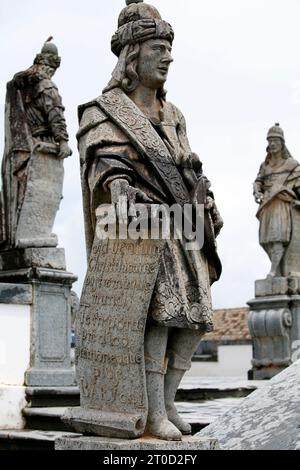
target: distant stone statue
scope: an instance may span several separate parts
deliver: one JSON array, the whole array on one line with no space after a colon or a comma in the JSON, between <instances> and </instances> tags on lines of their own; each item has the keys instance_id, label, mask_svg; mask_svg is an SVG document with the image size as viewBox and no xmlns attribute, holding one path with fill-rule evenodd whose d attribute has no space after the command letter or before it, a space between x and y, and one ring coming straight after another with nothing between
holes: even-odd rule
<instances>
[{"instance_id":1,"label":"distant stone statue","mask_svg":"<svg viewBox=\"0 0 300 470\"><path fill-rule=\"evenodd\" d=\"M64 172L63 167L63 159L71 155L71 151L68 144L68 136L61 97L56 86L51 79L60 64L57 47L53 44L49 38L29 69L15 75L12 81L8 83L7 90L5 120L5 148L2 166L2 174L1 213L2 217L1 234L2 249L36 247L57 247L57 238L52 232L54 221L62 196L62 189Z\"/></svg>"},{"instance_id":2,"label":"distant stone statue","mask_svg":"<svg viewBox=\"0 0 300 470\"><path fill-rule=\"evenodd\" d=\"M284 134L278 123L269 130L267 138L268 142L267 155L265 162L261 166L254 184L254 194L256 202L260 205L257 215L260 222L259 237L259 242L267 253L272 263L269 277L300 277L300 258L299 254L300 242L300 164L292 158L285 144Z\"/></svg>"},{"instance_id":3,"label":"distant stone statue","mask_svg":"<svg viewBox=\"0 0 300 470\"><path fill-rule=\"evenodd\" d=\"M63 419L80 432L92 432L101 436L134 438L148 433L158 438L168 440L181 440L183 434L191 434L191 426L181 419L174 404L176 392L183 376L191 367L191 359L204 333L213 329L210 287L221 275L221 265L216 250L215 238L223 225L199 159L191 150L188 141L184 116L174 105L167 101L164 87L172 60L171 52L174 35L171 25L162 20L157 9L140 1L127 1L127 6L119 16L118 30L112 39L112 50L119 59L111 80L101 96L79 108L80 128L78 135L81 162L87 248L89 265L76 324L76 355L77 377L81 394L81 409L69 409ZM205 203L205 242L202 250L188 251L181 240L168 240L163 243L153 240L102 242L97 239L97 207L105 203L119 203L121 196L131 203L164 204L170 206L175 203L181 206L197 201Z\"/></svg>"}]
</instances>

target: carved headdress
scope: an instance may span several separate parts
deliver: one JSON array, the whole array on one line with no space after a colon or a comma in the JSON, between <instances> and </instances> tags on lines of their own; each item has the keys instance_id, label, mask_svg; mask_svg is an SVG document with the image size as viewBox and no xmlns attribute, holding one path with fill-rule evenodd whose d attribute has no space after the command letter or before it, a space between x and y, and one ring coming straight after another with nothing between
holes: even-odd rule
<instances>
[{"instance_id":1,"label":"carved headdress","mask_svg":"<svg viewBox=\"0 0 300 470\"><path fill-rule=\"evenodd\" d=\"M127 0L127 6L121 12L119 16L117 32L113 35L111 43L112 52L119 57L124 46L138 43L146 41L150 39L167 39L172 44L174 37L174 33L171 25L163 20L162 19L157 9L150 5L146 4L141 0Z\"/></svg>"},{"instance_id":2,"label":"carved headdress","mask_svg":"<svg viewBox=\"0 0 300 470\"><path fill-rule=\"evenodd\" d=\"M279 122L278 124L277 122L275 125L270 128L268 132L267 139L274 137L280 138L284 143L285 141L284 132L280 126Z\"/></svg>"},{"instance_id":3,"label":"carved headdress","mask_svg":"<svg viewBox=\"0 0 300 470\"><path fill-rule=\"evenodd\" d=\"M127 62L127 57L131 47L135 45L151 39L167 39L172 45L174 38L174 33L171 25L162 19L160 14L155 7L145 3L141 0L126 0L127 5L120 13L118 21L118 29L111 39L111 50L118 58L118 62L116 67L112 74L112 79L104 92L114 87L124 79Z\"/></svg>"},{"instance_id":4,"label":"carved headdress","mask_svg":"<svg viewBox=\"0 0 300 470\"><path fill-rule=\"evenodd\" d=\"M34 61L34 64L40 65L46 65L53 68L57 69L60 65L61 63L61 59L58 54L58 50L56 45L50 41L54 38L50 37L49 37L45 43L40 53L36 55L36 57Z\"/></svg>"},{"instance_id":5,"label":"carved headdress","mask_svg":"<svg viewBox=\"0 0 300 470\"><path fill-rule=\"evenodd\" d=\"M267 135L267 140L271 138L280 138L283 144L282 153L283 158L287 159L289 158L293 158L285 144L285 138L283 129L281 128L279 123L275 123L275 125L270 128ZM268 153L266 159L266 163L268 163L270 158L269 150L269 146L268 145L267 151Z\"/></svg>"}]
</instances>

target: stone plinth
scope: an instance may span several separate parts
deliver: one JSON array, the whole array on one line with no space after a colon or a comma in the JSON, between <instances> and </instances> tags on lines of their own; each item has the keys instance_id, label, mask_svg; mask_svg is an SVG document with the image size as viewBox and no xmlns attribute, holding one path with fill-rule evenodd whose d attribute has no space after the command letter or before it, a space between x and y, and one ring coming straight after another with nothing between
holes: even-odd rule
<instances>
[{"instance_id":1,"label":"stone plinth","mask_svg":"<svg viewBox=\"0 0 300 470\"><path fill-rule=\"evenodd\" d=\"M165 441L145 436L145 437L133 440L113 439L98 437L78 437L72 438L64 437L56 439L55 444L55 450L80 450L113 451L115 450L148 451L154 450L159 451L185 451L218 450L219 446L216 439L206 438L184 437L182 441Z\"/></svg>"},{"instance_id":2,"label":"stone plinth","mask_svg":"<svg viewBox=\"0 0 300 470\"><path fill-rule=\"evenodd\" d=\"M10 337L10 341L6 341L6 349L13 345L18 352L21 347L21 358L16 367L13 361L14 355L6 353L6 359L5 366L8 371L19 370L17 384L35 387L68 386L74 385L74 371L71 365L70 352L71 308L71 289L73 282L77 280L76 276L65 271L64 250L53 248L31 249L2 252L0 258L4 270L0 271L0 319L7 318L2 331L6 338ZM18 312L27 323L21 327L20 321L15 321L13 327L9 328L12 319ZM2 372L2 379L0 373L0 382L10 385L14 384ZM21 332L22 338L21 343L17 338L18 332ZM23 343L27 337L27 344ZM54 266L61 269L53 269Z\"/></svg>"},{"instance_id":3,"label":"stone plinth","mask_svg":"<svg viewBox=\"0 0 300 470\"><path fill-rule=\"evenodd\" d=\"M14 429L16 430L24 428L24 418L21 411L26 407L25 386L0 385L0 429L3 430Z\"/></svg>"},{"instance_id":4,"label":"stone plinth","mask_svg":"<svg viewBox=\"0 0 300 470\"><path fill-rule=\"evenodd\" d=\"M59 270L66 270L65 255L65 250L62 248L28 248L24 249L17 249L0 252L0 267L1 271L9 271L13 269L20 269L40 267Z\"/></svg>"},{"instance_id":5,"label":"stone plinth","mask_svg":"<svg viewBox=\"0 0 300 470\"><path fill-rule=\"evenodd\" d=\"M253 358L252 363L253 367L249 372L249 378L254 380L269 379L289 366L293 361L294 348L300 337L300 303L299 286L300 280L296 278L267 278L269 279L256 281L256 297L247 303L250 307L249 322L249 327L253 342Z\"/></svg>"}]
</instances>

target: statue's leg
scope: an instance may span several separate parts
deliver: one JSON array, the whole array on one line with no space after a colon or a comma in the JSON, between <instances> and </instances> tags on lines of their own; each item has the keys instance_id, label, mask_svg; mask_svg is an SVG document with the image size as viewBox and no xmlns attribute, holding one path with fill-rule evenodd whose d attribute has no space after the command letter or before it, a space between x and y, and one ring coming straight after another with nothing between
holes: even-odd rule
<instances>
[{"instance_id":1,"label":"statue's leg","mask_svg":"<svg viewBox=\"0 0 300 470\"><path fill-rule=\"evenodd\" d=\"M168 366L165 378L165 404L168 417L171 422L184 434L191 434L191 426L180 418L174 403L176 392L183 377L186 371L190 369L191 365L191 360L196 350L203 335L203 333L198 330L181 329L174 329L168 343L167 353L168 361Z\"/></svg>"},{"instance_id":2,"label":"statue's leg","mask_svg":"<svg viewBox=\"0 0 300 470\"><path fill-rule=\"evenodd\" d=\"M157 438L167 440L181 440L182 434L168 419L165 407L164 392L164 379L166 371L166 351L168 335L168 328L157 326L149 326L146 331L145 338L145 357L146 379L148 402L148 414L146 431Z\"/></svg>"},{"instance_id":3,"label":"statue's leg","mask_svg":"<svg viewBox=\"0 0 300 470\"><path fill-rule=\"evenodd\" d=\"M280 265L281 262L285 252L285 248L282 242L275 242L271 244L270 251L270 256L272 265L271 268L269 275L271 277L281 276L281 272Z\"/></svg>"}]
</instances>

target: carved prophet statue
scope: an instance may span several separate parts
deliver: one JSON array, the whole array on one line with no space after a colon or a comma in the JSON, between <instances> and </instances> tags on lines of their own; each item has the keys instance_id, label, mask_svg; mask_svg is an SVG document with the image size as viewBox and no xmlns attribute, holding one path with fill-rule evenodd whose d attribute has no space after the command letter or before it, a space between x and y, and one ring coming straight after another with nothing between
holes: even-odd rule
<instances>
[{"instance_id":1,"label":"carved prophet statue","mask_svg":"<svg viewBox=\"0 0 300 470\"><path fill-rule=\"evenodd\" d=\"M215 203L208 180L203 176L201 160L190 150L184 116L176 106L166 100L165 84L172 59L173 28L167 22L163 21L157 9L140 1L129 1L119 16L118 29L111 42L112 51L119 59L111 79L101 96L79 108L80 129L78 133L81 167L87 248L89 265L76 326L76 354L77 376L81 393L81 409L69 409L63 419L80 432L92 432L101 436L135 438L147 433L164 440L182 440L182 435L191 433L191 426L180 417L174 404L176 392L183 375L190 369L192 357L203 335L213 329L210 285L221 277L221 264L217 254L215 239L223 224ZM205 205L205 241L202 249L187 251L182 240L115 240L101 241L97 239L97 216L99 205L108 203L117 204L121 197L130 203L177 205L192 204L196 201Z\"/></svg>"},{"instance_id":2,"label":"carved prophet statue","mask_svg":"<svg viewBox=\"0 0 300 470\"><path fill-rule=\"evenodd\" d=\"M11 82L7 83L7 89L5 115L5 146L2 168L1 216L2 214L1 237L2 249L39 247L57 247L57 238L52 232L55 217L61 201L64 172L62 160L72 154L68 144L69 139L64 116L64 108L57 88L52 79L61 62L57 48L49 39L43 47L41 53L36 56L34 63L28 70L16 74Z\"/></svg>"},{"instance_id":3,"label":"carved prophet statue","mask_svg":"<svg viewBox=\"0 0 300 470\"><path fill-rule=\"evenodd\" d=\"M286 146L283 130L277 124L269 130L267 138L269 144L265 161L261 166L254 184L254 194L256 202L260 205L257 215L260 222L259 241L271 260L271 270L268 277L300 277L300 257L299 253L300 237L300 165L291 155Z\"/></svg>"}]
</instances>

